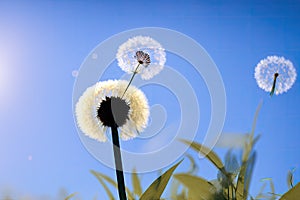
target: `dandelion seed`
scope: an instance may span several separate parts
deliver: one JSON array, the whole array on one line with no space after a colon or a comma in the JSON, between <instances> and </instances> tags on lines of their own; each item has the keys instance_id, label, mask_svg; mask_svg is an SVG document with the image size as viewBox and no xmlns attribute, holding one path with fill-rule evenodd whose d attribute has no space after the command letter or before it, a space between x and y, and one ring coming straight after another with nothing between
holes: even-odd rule
<instances>
[{"instance_id":1,"label":"dandelion seed","mask_svg":"<svg viewBox=\"0 0 300 200\"><path fill-rule=\"evenodd\" d=\"M295 81L297 76L296 71L291 61L288 60L283 57L273 56L269 56L265 59L261 60L258 64L255 69L255 78L257 82L258 86L267 92L270 92L271 97L275 92L276 95L281 94L288 91L291 88Z\"/></svg>"},{"instance_id":2,"label":"dandelion seed","mask_svg":"<svg viewBox=\"0 0 300 200\"><path fill-rule=\"evenodd\" d=\"M130 85L126 94L121 99L123 92L128 84L128 81L109 80L97 83L93 86L88 88L79 99L76 105L76 116L78 125L85 135L93 139L103 142L107 141L106 132L108 127L117 126L120 130L120 136L124 141L135 137L146 128L149 115L149 108L147 100L143 92L135 87Z\"/></svg>"},{"instance_id":3,"label":"dandelion seed","mask_svg":"<svg viewBox=\"0 0 300 200\"><path fill-rule=\"evenodd\" d=\"M79 73L78 70L74 70L73 69L72 74L73 77L77 77Z\"/></svg>"},{"instance_id":4,"label":"dandelion seed","mask_svg":"<svg viewBox=\"0 0 300 200\"><path fill-rule=\"evenodd\" d=\"M120 46L117 53L116 57L118 61L118 65L120 66L122 70L128 73L136 73L140 74L142 79L146 80L150 79L159 73L163 68L166 61L166 55L165 51L160 44L155 40L149 37L145 36L138 36L131 38Z\"/></svg>"}]
</instances>

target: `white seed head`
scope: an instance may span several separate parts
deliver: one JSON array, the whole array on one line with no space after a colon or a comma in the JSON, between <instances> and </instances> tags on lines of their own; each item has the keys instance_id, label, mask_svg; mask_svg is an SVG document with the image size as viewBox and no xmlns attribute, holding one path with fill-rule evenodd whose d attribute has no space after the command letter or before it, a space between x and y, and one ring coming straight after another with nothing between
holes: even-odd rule
<instances>
[{"instance_id":1,"label":"white seed head","mask_svg":"<svg viewBox=\"0 0 300 200\"><path fill-rule=\"evenodd\" d=\"M136 52L141 51L149 55L151 60L150 64L146 65L141 65L138 72L141 76L142 79L147 80L158 74L163 68L166 61L166 54L160 43L150 37L146 36L138 36L131 38L121 45L118 50L116 57L118 61L118 64L122 70L128 73L133 73L139 63L136 57Z\"/></svg>"},{"instance_id":2,"label":"white seed head","mask_svg":"<svg viewBox=\"0 0 300 200\"><path fill-rule=\"evenodd\" d=\"M128 84L128 81L120 80L109 80L107 81L99 82L92 86L86 89L86 90L77 102L75 111L76 113L77 123L82 132L87 136L98 141L103 142L107 141L106 133L107 127L103 125L101 121L97 117L97 111L102 101L107 97L122 97L123 94ZM127 140L136 137L138 133L142 132L146 127L148 122L149 112L149 108L147 99L143 92L137 88L133 86L129 86L129 87L123 98L130 107L127 121L123 126L119 127L120 131L120 136L123 140Z\"/></svg>"},{"instance_id":3,"label":"white seed head","mask_svg":"<svg viewBox=\"0 0 300 200\"><path fill-rule=\"evenodd\" d=\"M257 82L258 86L267 92L270 92L272 88L274 80L274 74L277 73L279 74L276 81L275 93L276 95L281 94L288 91L291 88L295 81L297 76L296 71L291 61L288 60L283 57L273 56L269 56L266 58L261 60L257 65L255 69L255 73L254 75Z\"/></svg>"}]
</instances>

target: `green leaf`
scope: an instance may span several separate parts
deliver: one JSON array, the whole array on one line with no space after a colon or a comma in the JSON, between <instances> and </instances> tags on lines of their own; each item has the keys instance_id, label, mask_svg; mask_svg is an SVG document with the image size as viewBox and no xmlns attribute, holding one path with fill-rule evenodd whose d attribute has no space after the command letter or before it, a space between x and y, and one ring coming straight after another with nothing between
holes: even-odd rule
<instances>
[{"instance_id":1,"label":"green leaf","mask_svg":"<svg viewBox=\"0 0 300 200\"><path fill-rule=\"evenodd\" d=\"M267 185L266 181L261 187L259 192L256 196L255 199L261 199L265 197L265 195L263 193Z\"/></svg>"},{"instance_id":2,"label":"green leaf","mask_svg":"<svg viewBox=\"0 0 300 200\"><path fill-rule=\"evenodd\" d=\"M100 180L104 181L103 180L103 179L112 185L117 189L118 187L117 183L114 180L107 176L101 173L97 172L93 170L90 170L90 171L98 180L102 185L102 182ZM129 200L134 200L133 194L130 191L126 186L126 193L128 197Z\"/></svg>"},{"instance_id":3,"label":"green leaf","mask_svg":"<svg viewBox=\"0 0 300 200\"><path fill-rule=\"evenodd\" d=\"M246 197L248 194L249 190L252 177L255 163L256 159L256 152L254 151L250 157L247 163L247 165L245 175L245 183L244 190L246 193Z\"/></svg>"},{"instance_id":4,"label":"green leaf","mask_svg":"<svg viewBox=\"0 0 300 200\"><path fill-rule=\"evenodd\" d=\"M251 138L252 139L253 139L255 130L258 117L258 115L262 106L263 101L262 102L262 99L257 107L254 117L252 125L251 136L250 134Z\"/></svg>"},{"instance_id":5,"label":"green leaf","mask_svg":"<svg viewBox=\"0 0 300 200\"><path fill-rule=\"evenodd\" d=\"M171 199L177 199L178 197L178 191L180 184L176 179L172 179L171 186L171 190L170 188L171 192Z\"/></svg>"},{"instance_id":6,"label":"green leaf","mask_svg":"<svg viewBox=\"0 0 300 200\"><path fill-rule=\"evenodd\" d=\"M164 191L166 186L168 183L170 178L174 171L177 167L182 161L182 160L180 161L169 169L163 174L156 179L141 196L140 200L156 200L160 199L161 196Z\"/></svg>"},{"instance_id":7,"label":"green leaf","mask_svg":"<svg viewBox=\"0 0 300 200\"><path fill-rule=\"evenodd\" d=\"M221 160L218 156L217 154L216 154L208 148L196 142L191 142L187 140L183 139L181 139L179 140L186 144L191 146L191 148L192 148L198 152L199 152L212 162L222 173L226 174L226 172L224 166L224 165Z\"/></svg>"},{"instance_id":8,"label":"green leaf","mask_svg":"<svg viewBox=\"0 0 300 200\"><path fill-rule=\"evenodd\" d=\"M191 155L187 154L186 157L190 160L191 166L190 164L190 169L187 173L191 174L195 174L197 172L198 168L194 159Z\"/></svg>"},{"instance_id":9,"label":"green leaf","mask_svg":"<svg viewBox=\"0 0 300 200\"><path fill-rule=\"evenodd\" d=\"M276 197L279 196L281 196L275 193L275 189L274 184L272 178L264 178L260 180L263 181L269 181L270 186L271 190L272 191L267 193L273 195L268 197L270 198L268 199L272 200L276 200Z\"/></svg>"},{"instance_id":10,"label":"green leaf","mask_svg":"<svg viewBox=\"0 0 300 200\"><path fill-rule=\"evenodd\" d=\"M103 180L103 179L97 172L93 171L90 172L96 177L103 187L107 194L110 200L114 200L115 199L112 193L109 189L108 187Z\"/></svg>"},{"instance_id":11,"label":"green leaf","mask_svg":"<svg viewBox=\"0 0 300 200\"><path fill-rule=\"evenodd\" d=\"M135 194L139 196L137 197L140 197L142 193L142 189L139 177L138 176L135 169L133 169L132 175L131 179L132 177L133 192Z\"/></svg>"},{"instance_id":12,"label":"green leaf","mask_svg":"<svg viewBox=\"0 0 300 200\"><path fill-rule=\"evenodd\" d=\"M178 174L176 174L175 173L174 178L181 182L184 186L188 188L189 199L200 199L207 200L212 199L214 195L217 191L213 184L202 178L188 174L182 173Z\"/></svg>"},{"instance_id":13,"label":"green leaf","mask_svg":"<svg viewBox=\"0 0 300 200\"><path fill-rule=\"evenodd\" d=\"M69 200L77 194L76 192L74 193L73 193L66 197L65 200Z\"/></svg>"},{"instance_id":14,"label":"green leaf","mask_svg":"<svg viewBox=\"0 0 300 200\"><path fill-rule=\"evenodd\" d=\"M292 200L299 199L300 193L300 183L299 183L291 189L280 198L280 200Z\"/></svg>"},{"instance_id":15,"label":"green leaf","mask_svg":"<svg viewBox=\"0 0 300 200\"><path fill-rule=\"evenodd\" d=\"M246 200L247 198L247 192L245 190L245 176L247 168L247 166L248 162L243 161L242 164L240 172L238 178L237 182L236 191L237 200Z\"/></svg>"},{"instance_id":16,"label":"green leaf","mask_svg":"<svg viewBox=\"0 0 300 200\"><path fill-rule=\"evenodd\" d=\"M295 186L293 184L294 180L294 176L295 168L293 168L293 169L288 171L287 178L287 184L289 189L293 188Z\"/></svg>"},{"instance_id":17,"label":"green leaf","mask_svg":"<svg viewBox=\"0 0 300 200\"><path fill-rule=\"evenodd\" d=\"M240 171L237 182L236 191L237 200L244 200L247 198L248 192L246 190L249 185L250 181L249 181L251 177L248 177L248 180L245 184L245 178L247 170L247 168L251 167L251 166L255 160L251 161L251 159L249 159L249 157L252 151L253 146L257 141L259 139L259 135L255 138L254 139L254 134L258 117L258 115L262 105L262 101L261 100L259 104L257 107L254 117L251 130L249 142L246 143L245 146L242 158L242 163ZM252 168L250 171L251 173L249 173L250 175L252 174L253 165Z\"/></svg>"}]
</instances>

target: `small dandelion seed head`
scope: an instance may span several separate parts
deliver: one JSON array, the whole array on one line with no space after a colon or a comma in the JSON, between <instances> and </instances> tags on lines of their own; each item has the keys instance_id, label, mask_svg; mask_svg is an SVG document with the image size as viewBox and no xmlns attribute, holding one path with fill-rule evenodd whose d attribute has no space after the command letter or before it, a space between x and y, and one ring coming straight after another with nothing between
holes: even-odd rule
<instances>
[{"instance_id":1,"label":"small dandelion seed head","mask_svg":"<svg viewBox=\"0 0 300 200\"><path fill-rule=\"evenodd\" d=\"M149 116L149 108L147 99L142 91L131 85L123 97L121 98L129 81L111 80L100 82L86 89L86 90L77 102L75 111L78 126L85 135L93 139L103 142L107 140L106 134L107 128L114 126L118 127L120 131L120 136L124 141L135 137L145 129L147 125Z\"/></svg>"},{"instance_id":2,"label":"small dandelion seed head","mask_svg":"<svg viewBox=\"0 0 300 200\"><path fill-rule=\"evenodd\" d=\"M138 64L144 64L140 68L138 72L141 76L142 79L146 80L150 79L159 73L163 68L165 64L166 60L166 56L165 49L163 49L160 43L150 37L146 36L137 36L129 39L119 47L117 52L116 57L118 61L118 64L122 70L128 73L133 73L135 70Z\"/></svg>"},{"instance_id":3,"label":"small dandelion seed head","mask_svg":"<svg viewBox=\"0 0 300 200\"><path fill-rule=\"evenodd\" d=\"M283 57L273 56L269 56L266 58L261 60L257 65L255 69L255 73L254 75L257 82L258 86L267 92L271 92L274 80L275 77L276 79L275 95L281 94L288 91L291 88L295 81L297 76L296 71L291 61L288 60Z\"/></svg>"},{"instance_id":4,"label":"small dandelion seed head","mask_svg":"<svg viewBox=\"0 0 300 200\"><path fill-rule=\"evenodd\" d=\"M137 59L138 63L144 65L146 68L151 62L149 54L145 53L142 51L137 51L135 56L133 56Z\"/></svg>"}]
</instances>

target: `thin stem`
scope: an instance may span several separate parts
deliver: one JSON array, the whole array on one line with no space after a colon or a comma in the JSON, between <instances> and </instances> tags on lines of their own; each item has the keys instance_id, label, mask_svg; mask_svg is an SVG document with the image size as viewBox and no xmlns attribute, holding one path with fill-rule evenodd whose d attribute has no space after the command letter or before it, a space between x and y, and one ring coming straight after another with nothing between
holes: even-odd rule
<instances>
[{"instance_id":1,"label":"thin stem","mask_svg":"<svg viewBox=\"0 0 300 200\"><path fill-rule=\"evenodd\" d=\"M123 98L130 85L133 80L133 79L137 73L138 67L139 69L140 64L138 64L134 72L133 73L133 74L124 92L121 98Z\"/></svg>"},{"instance_id":2,"label":"thin stem","mask_svg":"<svg viewBox=\"0 0 300 200\"><path fill-rule=\"evenodd\" d=\"M279 74L277 72L276 74L275 72L274 77L272 88L270 94L271 98L272 97L275 91L276 83L277 78Z\"/></svg>"},{"instance_id":3,"label":"thin stem","mask_svg":"<svg viewBox=\"0 0 300 200\"><path fill-rule=\"evenodd\" d=\"M115 127L111 127L113 144L113 148L115 161L116 174L117 178L118 188L119 199L122 200L127 200L125 188L125 184L123 171L121 154L120 149L119 138L117 126L113 126Z\"/></svg>"},{"instance_id":4,"label":"thin stem","mask_svg":"<svg viewBox=\"0 0 300 200\"><path fill-rule=\"evenodd\" d=\"M228 192L227 197L228 195L228 200L230 200L229 187L227 189L227 194Z\"/></svg>"},{"instance_id":5,"label":"thin stem","mask_svg":"<svg viewBox=\"0 0 300 200\"><path fill-rule=\"evenodd\" d=\"M231 196L233 200L235 200L234 189L232 186L231 189L232 196Z\"/></svg>"}]
</instances>

